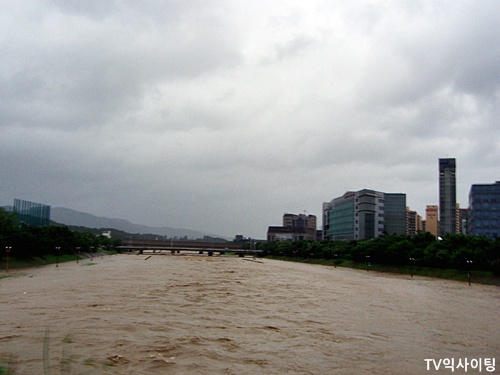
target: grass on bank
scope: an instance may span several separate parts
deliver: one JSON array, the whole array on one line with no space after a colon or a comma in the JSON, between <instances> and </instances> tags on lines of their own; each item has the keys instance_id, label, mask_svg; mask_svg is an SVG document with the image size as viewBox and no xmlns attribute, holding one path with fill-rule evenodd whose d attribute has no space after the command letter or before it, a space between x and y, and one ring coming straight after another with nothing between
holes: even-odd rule
<instances>
[{"instance_id":1,"label":"grass on bank","mask_svg":"<svg viewBox=\"0 0 500 375\"><path fill-rule=\"evenodd\" d=\"M370 263L369 271L381 272L408 275L421 276L468 282L468 276L467 271L455 269L443 269L427 267L405 266L398 266ZM336 266L368 271L368 264L365 262L356 262L349 260L335 259L315 259L311 258L307 259L295 257L266 256L266 258L280 260L322 265L336 267ZM500 277L493 275L492 272L487 271L471 270L471 283L475 283L500 286Z\"/></svg>"},{"instance_id":2,"label":"grass on bank","mask_svg":"<svg viewBox=\"0 0 500 375\"><path fill-rule=\"evenodd\" d=\"M78 261L86 261L95 258L107 255L111 255L117 253L114 251L99 251L101 252L90 254L91 253L71 254L65 254L57 256L49 254L49 255L40 256L27 258L21 258L9 257L8 264L9 270L14 269L20 269L67 262ZM0 260L0 270L5 272L6 268L6 258L2 257Z\"/></svg>"}]
</instances>

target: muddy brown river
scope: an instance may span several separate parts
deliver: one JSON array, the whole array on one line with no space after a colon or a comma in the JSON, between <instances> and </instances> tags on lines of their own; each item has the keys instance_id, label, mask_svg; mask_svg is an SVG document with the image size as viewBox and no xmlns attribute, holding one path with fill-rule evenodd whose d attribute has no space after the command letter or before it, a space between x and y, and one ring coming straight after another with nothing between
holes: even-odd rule
<instances>
[{"instance_id":1,"label":"muddy brown river","mask_svg":"<svg viewBox=\"0 0 500 375\"><path fill-rule=\"evenodd\" d=\"M481 373L488 373L483 360L500 359L500 287L402 275L396 275L271 260L222 256L168 254L162 255L117 255L37 268L10 271L7 278L0 278L0 370L13 374L328 374L389 374L480 373L479 368L473 369L434 367L440 359L454 359L455 368L459 359L475 359L483 364ZM490 370L499 373L500 364L496 363Z\"/></svg>"}]
</instances>

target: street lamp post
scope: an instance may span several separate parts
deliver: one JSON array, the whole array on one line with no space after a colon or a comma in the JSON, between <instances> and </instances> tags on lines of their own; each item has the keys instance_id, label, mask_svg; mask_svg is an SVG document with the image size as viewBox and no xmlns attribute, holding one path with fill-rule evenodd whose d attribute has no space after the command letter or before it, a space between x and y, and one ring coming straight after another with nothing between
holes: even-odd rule
<instances>
[{"instance_id":1,"label":"street lamp post","mask_svg":"<svg viewBox=\"0 0 500 375\"><path fill-rule=\"evenodd\" d=\"M56 267L60 266L59 265L58 262L59 258L59 254L61 247L57 246L55 247L56 253Z\"/></svg>"},{"instance_id":2,"label":"street lamp post","mask_svg":"<svg viewBox=\"0 0 500 375\"><path fill-rule=\"evenodd\" d=\"M468 285L471 285L471 269L473 261L471 260L467 260L466 263L467 261L468 279Z\"/></svg>"},{"instance_id":3,"label":"street lamp post","mask_svg":"<svg viewBox=\"0 0 500 375\"><path fill-rule=\"evenodd\" d=\"M9 266L9 255L11 251L12 247L11 246L7 246L5 247L6 257L6 271L8 274Z\"/></svg>"},{"instance_id":4,"label":"street lamp post","mask_svg":"<svg viewBox=\"0 0 500 375\"><path fill-rule=\"evenodd\" d=\"M410 274L412 278L413 276L413 267L415 260L414 258L409 258L410 262Z\"/></svg>"}]
</instances>

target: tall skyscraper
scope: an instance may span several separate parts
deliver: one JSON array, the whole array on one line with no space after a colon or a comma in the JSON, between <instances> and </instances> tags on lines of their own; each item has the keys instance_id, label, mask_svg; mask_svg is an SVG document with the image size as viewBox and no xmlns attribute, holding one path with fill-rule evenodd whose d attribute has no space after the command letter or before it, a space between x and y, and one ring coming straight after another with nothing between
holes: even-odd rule
<instances>
[{"instance_id":1,"label":"tall skyscraper","mask_svg":"<svg viewBox=\"0 0 500 375\"><path fill-rule=\"evenodd\" d=\"M439 162L439 211L440 215L439 220L439 232L441 236L451 233L456 233L456 222L457 218L456 209L456 162L455 158L447 158L441 159L440 157Z\"/></svg>"}]
</instances>

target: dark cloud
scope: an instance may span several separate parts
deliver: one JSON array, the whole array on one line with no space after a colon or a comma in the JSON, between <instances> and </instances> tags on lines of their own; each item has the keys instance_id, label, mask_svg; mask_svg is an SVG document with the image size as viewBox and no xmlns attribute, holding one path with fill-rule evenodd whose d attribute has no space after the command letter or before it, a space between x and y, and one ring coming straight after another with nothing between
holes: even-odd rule
<instances>
[{"instance_id":1,"label":"dark cloud","mask_svg":"<svg viewBox=\"0 0 500 375\"><path fill-rule=\"evenodd\" d=\"M321 203L347 191L365 188L406 193L409 206L423 214L425 205L437 203L437 158L446 156L458 158L458 202L465 207L470 184L495 181L500 154L499 111L499 8L495 1L473 2L394 1L382 4L313 1L292 3L260 1L249 3L214 1L84 1L36 1L6 4L0 16L0 132L0 203L9 204L16 197L147 224L184 227L232 236L237 233L264 238L267 226L280 223L282 212L308 212L321 216Z\"/></svg>"},{"instance_id":2,"label":"dark cloud","mask_svg":"<svg viewBox=\"0 0 500 375\"><path fill-rule=\"evenodd\" d=\"M188 14L183 16L178 4L172 2L172 8L159 7L170 17L163 20L158 19L153 2L149 7L140 8L126 3L110 6L100 2L58 2L60 13L49 7L42 21L30 26L32 32L19 40L18 32L22 26L15 27L5 41L8 46L3 63L5 70L1 80L6 82L1 91L5 121L12 117L28 125L31 118L34 126L48 124L68 127L89 126L100 126L124 111L137 108L146 92L162 82L190 78L239 63L238 53L231 44L236 36L228 37L228 23L210 12L206 6L195 10L187 8ZM180 17L176 18L171 15L171 10ZM16 100L21 95L23 100Z\"/></svg>"}]
</instances>

